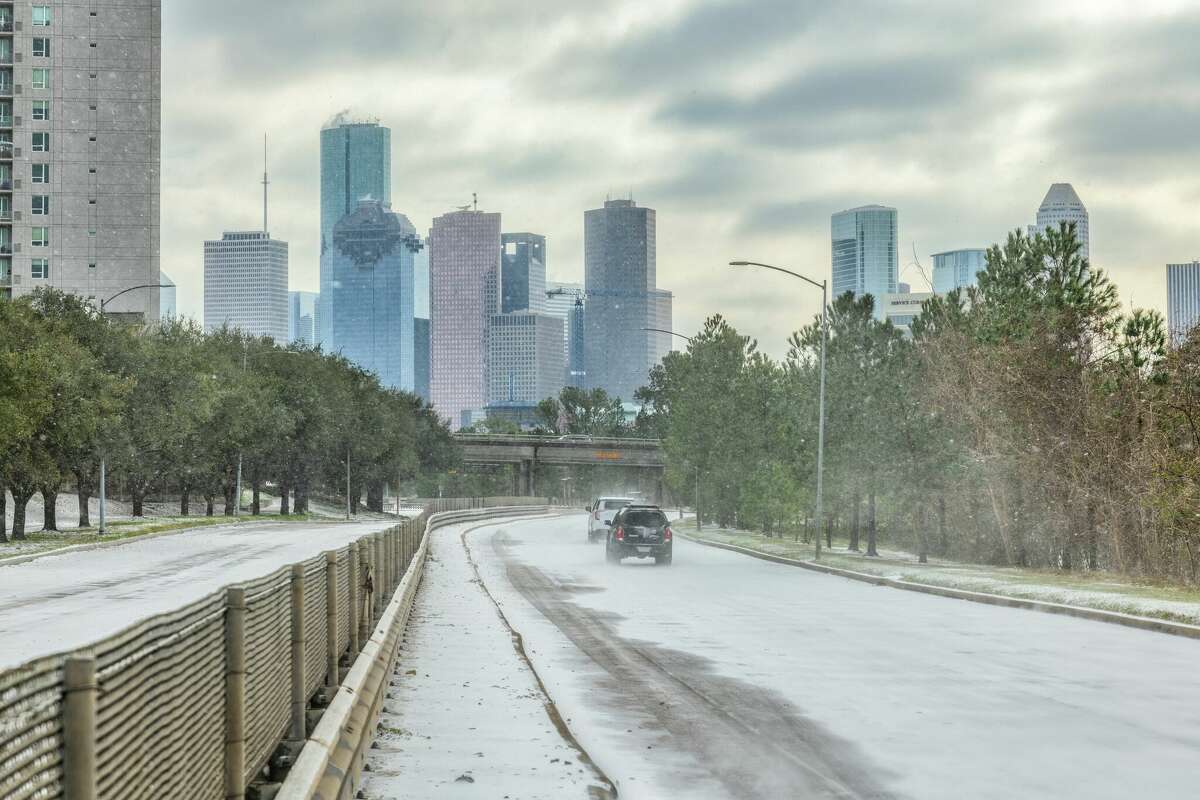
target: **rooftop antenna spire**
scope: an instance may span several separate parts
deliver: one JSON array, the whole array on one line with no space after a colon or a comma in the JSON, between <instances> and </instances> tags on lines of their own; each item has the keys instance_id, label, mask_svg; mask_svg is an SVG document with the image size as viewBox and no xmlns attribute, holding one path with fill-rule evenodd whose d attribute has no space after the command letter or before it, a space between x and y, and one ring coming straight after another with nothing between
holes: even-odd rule
<instances>
[{"instance_id":1,"label":"rooftop antenna spire","mask_svg":"<svg viewBox=\"0 0 1200 800\"><path fill-rule=\"evenodd\" d=\"M472 204L474 212L478 210L477 205L477 193L473 192L473 202Z\"/></svg>"},{"instance_id":2,"label":"rooftop antenna spire","mask_svg":"<svg viewBox=\"0 0 1200 800\"><path fill-rule=\"evenodd\" d=\"M267 134L264 132L264 170L262 183L263 187L263 231L265 235L268 231L268 192L269 180L267 166Z\"/></svg>"}]
</instances>

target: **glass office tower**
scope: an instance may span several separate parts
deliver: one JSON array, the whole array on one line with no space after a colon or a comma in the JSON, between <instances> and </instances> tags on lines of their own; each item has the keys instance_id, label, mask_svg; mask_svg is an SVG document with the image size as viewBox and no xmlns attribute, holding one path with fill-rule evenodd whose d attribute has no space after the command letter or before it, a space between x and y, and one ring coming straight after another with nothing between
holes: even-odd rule
<instances>
[{"instance_id":1,"label":"glass office tower","mask_svg":"<svg viewBox=\"0 0 1200 800\"><path fill-rule=\"evenodd\" d=\"M831 300L848 291L857 295L870 294L876 298L898 292L898 263L897 240L898 214L895 208L871 205L848 210L834 214L831 221L832 263ZM878 317L880 307L877 301L876 312Z\"/></svg>"},{"instance_id":2,"label":"glass office tower","mask_svg":"<svg viewBox=\"0 0 1200 800\"><path fill-rule=\"evenodd\" d=\"M531 233L507 233L501 235L501 313L521 311L543 312L546 306L546 244L544 236Z\"/></svg>"},{"instance_id":3,"label":"glass office tower","mask_svg":"<svg viewBox=\"0 0 1200 800\"><path fill-rule=\"evenodd\" d=\"M332 275L332 239L334 228L345 216L355 211L359 200L370 199L390 206L390 130L374 122L353 122L338 114L321 132L320 178L321 186L320 293L317 315L319 342L329 349L333 311L331 304L336 301Z\"/></svg>"},{"instance_id":4,"label":"glass office tower","mask_svg":"<svg viewBox=\"0 0 1200 800\"><path fill-rule=\"evenodd\" d=\"M962 249L933 254L933 288L935 293L944 294L955 289L977 285L977 274L986 268L986 249Z\"/></svg>"},{"instance_id":5,"label":"glass office tower","mask_svg":"<svg viewBox=\"0 0 1200 800\"><path fill-rule=\"evenodd\" d=\"M355 211L335 225L332 237L331 271L332 275L331 332L332 349L363 368L375 373L384 387L413 391L416 383L415 360L413 256L423 244L406 216L394 212L379 200L362 200Z\"/></svg>"}]
</instances>

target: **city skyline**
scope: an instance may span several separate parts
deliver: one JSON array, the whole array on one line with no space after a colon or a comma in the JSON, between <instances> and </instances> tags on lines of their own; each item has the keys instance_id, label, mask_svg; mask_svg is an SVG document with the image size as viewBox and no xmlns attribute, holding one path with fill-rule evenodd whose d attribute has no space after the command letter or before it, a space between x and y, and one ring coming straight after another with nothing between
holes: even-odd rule
<instances>
[{"instance_id":1,"label":"city skyline","mask_svg":"<svg viewBox=\"0 0 1200 800\"><path fill-rule=\"evenodd\" d=\"M180 285L180 312L198 317L199 268L194 245L210 231L259 225L262 131L271 132L274 233L292 243L292 289L317 289L319 126L344 108L376 119L393 130L393 200L421 231L440 212L479 198L504 214L506 229L544 233L555 257L550 279L583 280L582 210L629 191L659 211L659 284L675 289L675 328L689 335L718 310L775 356L785 354L787 334L818 311L818 301L765 275L730 283L726 261L749 257L821 276L829 275L829 217L840 210L876 201L900 209L900 281L922 285L911 263L914 244L927 271L934 253L1001 243L1009 232L1027 227L1051 184L1069 181L1088 205L1093 260L1120 288L1122 304L1166 310L1165 264L1190 261L1199 247L1188 210L1200 186L1200 152L1189 131L1190 106L1171 99L1186 96L1192 77L1169 66L1187 60L1200 26L1200 13L1153 1L1128 14L1117 3L1016 4L1001 10L937 2L903 10L881 8L875 23L891 31L887 45L864 56L848 45L869 31L851 10L776 1L751 18L735 7L682 2L650 7L621 3L606 9L568 2L514 9L383 8L326 31L327 6L264 2L243 9L250 24L273 33L260 48L209 3L183 0L164 9L164 193L171 207L187 206L189 214L164 216L163 266ZM544 30L536 53L473 45L485 28L502 33L493 42ZM324 47L300 61L284 48L316 29ZM188 70L197 60L215 63L221 82ZM396 74L405 74L405 92L375 88ZM226 124L221 110L247 112L235 129ZM389 30L405 31L405 47L380 39ZM292 108L286 98L299 90L312 102ZM788 50L805 54L793 63L777 59ZM345 81L349 68L373 80ZM955 34L968 28L982 32L970 39Z\"/></svg>"}]
</instances>

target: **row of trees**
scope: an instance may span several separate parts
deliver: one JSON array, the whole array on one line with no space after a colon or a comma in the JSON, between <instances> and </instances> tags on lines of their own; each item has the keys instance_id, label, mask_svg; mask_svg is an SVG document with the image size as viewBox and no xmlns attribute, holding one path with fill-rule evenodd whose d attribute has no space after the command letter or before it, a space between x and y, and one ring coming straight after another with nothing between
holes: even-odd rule
<instances>
[{"instance_id":1,"label":"row of trees","mask_svg":"<svg viewBox=\"0 0 1200 800\"><path fill-rule=\"evenodd\" d=\"M306 512L313 493L345 496L348 458L351 504L381 511L385 485L410 480L421 470L442 471L455 465L456 452L447 429L417 396L382 388L376 378L337 356L223 330L206 336L193 322L173 321L142 328L113 323L74 295L45 290L15 302L0 303L0 541L4 541L4 488L15 500L12 537L24 538L26 504L35 493L43 495L46 529L56 529L55 500L68 485L78 493L80 526L89 526L88 500L98 491L100 459L105 459L110 485L122 487L138 517L152 489L179 495L180 513L186 516L201 499L210 516L219 497L227 515L234 509L237 465L241 459L244 484L253 490L252 513L260 513L260 489L270 484L281 497L281 513Z\"/></svg>"},{"instance_id":2,"label":"row of trees","mask_svg":"<svg viewBox=\"0 0 1200 800\"><path fill-rule=\"evenodd\" d=\"M872 297L839 296L830 304L827 364L826 537L836 526L852 548L874 553L878 529L917 551L998 564L1061 568L1111 568L1125 573L1196 582L1200 569L1200 333L1171 348L1157 311L1121 313L1114 285L1082 257L1073 230L1068 226L1029 237L1017 231L991 250L977 286L927 301L909 336L874 317ZM686 350L663 359L638 397L645 405L640 427L665 439L670 459L669 480L678 492L699 494L713 519L771 531L808 528L814 498L820 332L819 319L792 335L788 357L774 362L719 317L712 317Z\"/></svg>"}]
</instances>

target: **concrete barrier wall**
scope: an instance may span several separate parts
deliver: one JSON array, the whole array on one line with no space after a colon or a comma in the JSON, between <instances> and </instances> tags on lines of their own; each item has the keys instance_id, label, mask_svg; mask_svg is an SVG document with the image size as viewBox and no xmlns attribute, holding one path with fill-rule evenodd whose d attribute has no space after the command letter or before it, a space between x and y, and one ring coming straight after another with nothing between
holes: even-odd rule
<instances>
[{"instance_id":1,"label":"concrete barrier wall","mask_svg":"<svg viewBox=\"0 0 1200 800\"><path fill-rule=\"evenodd\" d=\"M287 772L328 704L340 701L342 680L370 671L392 641L386 637L406 615L419 577L429 521L447 519L456 509L483 516L491 505L504 505L494 513L508 514L513 505L545 506L538 498L465 498L432 500L420 515L343 547L212 594L175 611L151 617L88 647L35 660L0 673L0 800L59 798L89 800L137 797L242 798L252 783L272 784ZM354 712L365 719L379 710L376 697L371 707Z\"/></svg>"},{"instance_id":2,"label":"concrete barrier wall","mask_svg":"<svg viewBox=\"0 0 1200 800\"><path fill-rule=\"evenodd\" d=\"M439 527L463 522L528 514L547 510L543 507L499 507L432 515L417 552L369 639L321 720L305 745L295 766L289 773L275 800L303 800L353 798L360 784L365 753L373 739L391 673L422 575L428 544L428 533Z\"/></svg>"}]
</instances>

